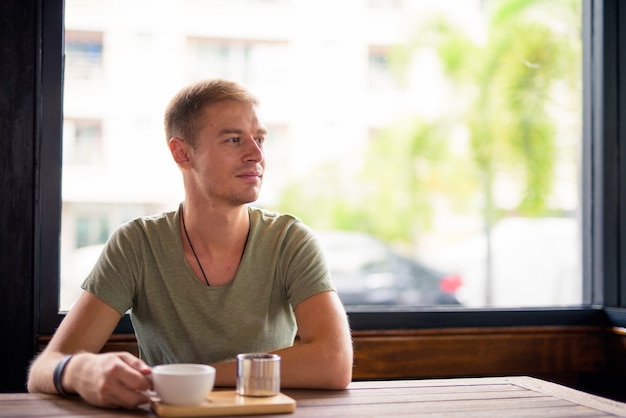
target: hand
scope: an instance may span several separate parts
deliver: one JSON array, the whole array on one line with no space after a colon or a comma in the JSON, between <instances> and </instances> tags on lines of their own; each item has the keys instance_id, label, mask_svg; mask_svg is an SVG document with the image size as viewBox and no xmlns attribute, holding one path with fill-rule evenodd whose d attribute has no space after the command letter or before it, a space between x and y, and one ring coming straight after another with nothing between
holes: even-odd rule
<instances>
[{"instance_id":1,"label":"hand","mask_svg":"<svg viewBox=\"0 0 626 418\"><path fill-rule=\"evenodd\" d=\"M149 398L141 392L151 389L151 380L147 377L151 372L150 367L140 359L127 352L115 352L102 354L84 353L76 354L68 364L63 379L63 385L68 392L76 392L89 403L104 407L121 407L129 409L133 409L142 404L149 402Z\"/></svg>"}]
</instances>

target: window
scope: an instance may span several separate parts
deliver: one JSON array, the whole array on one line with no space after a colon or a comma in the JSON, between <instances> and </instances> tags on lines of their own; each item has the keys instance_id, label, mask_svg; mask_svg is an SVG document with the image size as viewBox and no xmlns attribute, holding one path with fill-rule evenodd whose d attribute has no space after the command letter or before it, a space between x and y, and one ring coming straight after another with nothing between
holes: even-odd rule
<instances>
[{"instance_id":1,"label":"window","mask_svg":"<svg viewBox=\"0 0 626 418\"><path fill-rule=\"evenodd\" d=\"M290 123L287 117L294 112L283 111L283 108L271 106L285 102L281 97L264 96L261 88L261 96L265 108L274 109L275 114L271 120L272 125L285 127L284 131L289 137L289 142L295 153L304 153L311 158L307 164L300 164L295 170L303 170L312 169L308 173L315 173L314 184L329 184L330 191L319 187L312 187L313 192L322 195L327 192L333 197L340 193L347 192L347 195L366 202L367 195L358 195L357 191L351 190L342 184L335 184L320 181L326 179L349 179L351 174L358 173L360 168L355 160L364 161L368 158L373 158L377 156L386 156L385 152L394 152L381 148L389 139L402 133L402 129L415 129L415 127L396 124L397 130L389 130L384 122L390 113L390 108L394 108L403 102L412 103L417 94L422 91L421 87L430 88L429 97L434 99L426 109L439 108L437 101L450 103L440 98L450 92L435 88L439 86L438 82L445 79L437 76L432 78L412 80L408 78L400 79L400 85L406 83L409 87L409 91L400 96L393 102L378 102L379 97L373 101L362 100L358 109L362 112L356 116L345 110L344 98L356 95L356 86L363 88L367 87L367 67L369 51L369 45L381 45L369 39L359 48L348 48L343 50L340 43L327 39L313 41L309 40L309 45L313 47L312 52L326 50L334 51L333 61L320 62L318 56L314 55L308 56L307 67L300 75L307 80L312 80L311 75L329 72L329 66L333 65L336 69L335 74L340 75L350 74L350 78L340 78L341 82L333 79L325 91L332 91L334 95L331 100L324 101L320 99L324 92L315 91L311 84L301 83L303 91L297 91L298 95L304 95L309 101L311 107L301 108L305 112L310 109L322 109L320 103L324 104L324 111L319 124L311 128L310 132ZM603 304L606 296L618 287L618 280L614 280L616 267L606 258L596 260L595 257L592 266L584 265L585 272L597 276L598 272L607 274L614 286L612 291L599 292L597 277L595 282L586 282L585 287L582 286L581 273L573 274L577 277L579 288L585 288L584 294L569 296L566 302L552 302L549 306L569 306L562 309L548 309L545 303L541 302L541 308L537 307L527 310L531 316L535 313L539 312L538 316L544 315L547 310L552 313L559 312L575 315L584 315L588 308L584 308L591 302ZM581 211L585 208L575 207L580 200L579 192L576 186L564 195L550 195L551 202L558 201L560 206L553 214L563 218L573 219L575 223L574 229L568 229L570 236L579 236L583 233L588 234L590 229L598 235L594 237L596 242L605 235L612 235L607 232L609 228L598 219L598 215L588 215L582 216ZM522 189L517 173L523 172L521 167L511 161L506 160L503 166L493 167L498 175L498 181L493 183L494 190L499 190L497 204L499 209L507 215L516 213L515 204L520 202L519 194ZM413 308L388 309L375 305L369 306L350 306L351 315L355 318L361 318L373 327L388 326L391 321L397 326L416 326L412 313L417 311ZM451 174L444 172L437 172L438 167L433 163L437 161L438 154L435 149L428 148L429 143L420 143L419 146L425 146L424 151L430 158L419 159L411 162L407 167L416 172L423 174L419 178L413 179L422 181L427 180L424 184L426 187L436 185L444 178L444 174ZM565 160L560 162L558 173L561 179L571 177L573 171L580 170L580 171L589 170L589 165L597 168L602 167L610 172L610 168L603 167L604 162L596 152L595 157L600 160L590 161L588 153L580 151L579 155L585 156L585 165L577 167L575 146L581 147L581 143L577 145L569 145L564 148L569 151L559 157ZM454 128L445 135L451 148L447 151L454 157L463 153L468 147L469 128L453 124L446 126ZM303 210L303 216L307 222L317 224L320 230L325 229L334 229L333 211L337 210L337 207L330 207L318 206L322 215L318 220L309 221L306 217L308 212ZM178 88L186 76L178 73L173 73L165 82L162 88L163 92L160 98L164 103L174 90ZM484 288L485 292L482 300L477 306L498 308L500 312L517 304L508 301L502 302L494 301L488 304L488 292ZM354 208L340 208L340 215L358 221L363 225L367 225L367 216L353 211ZM361 138L363 143L370 144L370 148L375 148L376 152L369 155L365 152L349 153L355 149L350 147L356 142L356 137ZM579 112L577 118L571 118L571 113L565 120L574 120L573 125L569 127L561 127L561 140L565 140L569 136L575 136L572 126L581 122L582 118ZM270 197L262 203L267 206L284 207L289 207L289 202L280 202L281 193L269 193ZM347 55L361 53L363 63L360 72L343 60ZM492 235L484 239L488 242L469 241L468 248L477 247L488 248L489 241L493 247L497 241L496 231L492 231ZM152 126L149 118L153 116L151 111L157 109L153 108L143 108L143 112L139 117L142 122L137 124L135 119L135 125ZM406 245L395 245L393 240L383 239L384 246L398 252L400 256L405 256ZM432 319L434 315L441 314L435 322L441 324L442 318L448 318L450 314L454 317L454 312L426 312L422 310L422 317ZM412 204L419 208L423 204L420 200L422 196L405 195L406 201L399 201L408 208ZM411 58L413 64L427 62L435 57L432 51L423 53ZM315 139L324 137L341 138L330 148L319 147L319 143ZM344 156L349 155L353 158L343 158L344 166L338 167L325 160L328 155L337 156ZM593 180L597 183L590 184L583 180L584 191L588 193L590 189L596 191L603 190L601 180ZM604 46L603 41L594 40L587 25L584 29L589 43L586 48L593 44L595 49L599 46ZM522 222L521 226L517 225L505 225L505 230L509 228L513 230L531 233L533 228ZM464 318L470 318L483 317L486 311L480 310L463 311ZM435 219L426 216L413 227L420 230ZM463 227L468 225L460 222L458 223L449 223L444 226L456 231L464 231ZM460 201L445 202L443 206L445 210L453 209L462 204L463 200ZM587 6L587 15L586 25L591 22L592 11L603 11L598 7ZM440 211L443 197L435 195L436 199L431 202L432 207ZM384 275L370 281L375 287L385 284ZM386 183L381 179L375 179L374 184L381 190L387 190ZM424 138L431 138L438 134L439 125L435 125ZM621 306L619 301L624 299L618 292L618 296L611 300L610 306ZM538 63L532 60L521 61L526 68L535 68ZM596 227L581 225L579 221L581 218L590 219L590 224L597 223ZM598 66L598 62L605 63L599 60L598 52L587 52ZM395 13L396 8L405 5L410 2L395 2L392 10L388 10L389 13ZM368 122L367 126L358 127L354 122L363 119L363 114ZM407 212L396 212L389 219L401 219ZM597 102L587 97L585 102L586 106L596 106ZM427 247L432 248L440 242L431 237ZM148 86L140 84L136 86L137 91L144 92L148 90ZM482 202L474 197L464 201L478 205ZM466 274L461 274L462 283L461 288L468 285ZM283 7L286 2L262 2L266 5L279 5ZM157 77L151 75L144 83L150 85ZM592 76L588 75L589 78L585 79L585 84L589 85L592 81L597 82ZM585 241L585 254L589 254L591 244ZM465 168L464 164L469 165L467 161L461 160L457 168ZM296 193L298 189L294 186L285 188L292 193ZM154 195L152 199L148 201L155 205L164 203L158 202ZM303 205L311 205L315 200L302 200ZM563 232L561 228L557 223L550 228ZM539 243L543 242L542 235L537 235L535 242ZM462 46L453 42L448 46L453 49ZM580 246L583 241L578 237L573 245ZM424 119L434 118L433 114L424 114ZM605 210L603 202L600 207L595 207L596 212L600 210ZM557 277L569 277L571 273L558 274ZM287 100L290 110L294 108L292 101ZM168 204L176 201L177 197L167 196L171 199ZM558 113L562 111L551 107L549 111ZM428 258L428 268L432 262L437 258ZM565 86L557 86L553 88L557 92ZM580 3L574 2L577 7L578 13L580 13ZM380 233L374 237L379 239L386 234ZM505 244L513 243L511 239L504 239ZM597 127L598 114L596 111L594 118ZM380 177L384 177L385 171L379 170ZM249 85L253 90L259 92L255 85ZM391 169L389 175L393 179L395 174ZM394 45L387 38L386 45ZM68 2L66 6L68 11L72 2ZM491 292L491 297L498 297L496 293ZM509 164L511 170L508 174L506 169ZM107 65L109 65L109 55L107 51ZM569 308L573 304L581 308ZM471 91L466 93L467 97L471 97ZM198 2L189 2L198 7ZM493 253L489 256L485 255L485 258L494 257ZM107 126L107 122L103 119L103 126ZM610 199L603 195L601 196L606 199L611 203ZM610 31L610 24L604 28ZM573 253L577 254L578 249L574 248ZM493 321L493 315L486 314ZM160 112L154 112L160 118ZM457 177L460 173L451 173ZM596 232L601 228L605 232ZM376 313L384 311L386 315ZM420 70L420 65L413 67ZM460 15L465 12L457 10ZM154 138L158 136L155 129ZM346 175L337 177L338 173ZM557 242L553 248L560 246ZM574 266L575 269L580 269L580 266ZM473 306L469 302L465 306ZM273 38L266 35L265 39ZM370 209L367 205L360 206ZM593 205L586 200L587 205ZM481 295L479 290L475 295ZM598 293L604 293L604 295L598 296ZM537 227L543 232L544 228ZM382 264L377 263L374 268ZM286 96L291 99L295 96ZM423 242L420 248L426 245ZM481 263L484 269L486 264ZM380 320L386 323L381 325ZM339 22L335 22L337 28ZM108 34L104 37L108 40ZM159 96L162 93L154 93ZM486 276L483 270L482 276ZM532 303L528 306L533 308ZM561 148L563 143L559 142ZM571 169L573 163L575 168ZM420 109L416 104L415 108ZM433 90L437 94L432 94ZM529 276L524 274L524 278ZM406 320L410 317L410 322ZM591 146L587 143L586 147ZM463 175L463 169L460 174ZM268 194L266 189L264 193ZM571 241L567 243L572 245ZM614 79L612 82L617 83ZM514 197L517 192L518 196ZM588 118L592 116L584 116Z\"/></svg>"},{"instance_id":2,"label":"window","mask_svg":"<svg viewBox=\"0 0 626 418\"><path fill-rule=\"evenodd\" d=\"M68 118L65 121L63 129L64 133L64 153L63 160L65 165L97 165L101 163L102 149L102 132L101 123L96 120L73 120Z\"/></svg>"},{"instance_id":3,"label":"window","mask_svg":"<svg viewBox=\"0 0 626 418\"><path fill-rule=\"evenodd\" d=\"M102 33L97 32L77 31L67 31L65 36L66 68L67 75L73 78L80 79L96 79L101 77L103 68L103 44Z\"/></svg>"},{"instance_id":4,"label":"window","mask_svg":"<svg viewBox=\"0 0 626 418\"><path fill-rule=\"evenodd\" d=\"M90 145L92 156L82 155L81 160L102 159L100 164L90 164L89 184L101 187L97 195L72 183L84 184L85 176L64 175L63 210L73 214L72 205L95 206L96 201L113 207L130 203L173 210L182 188L159 132L163 110L172 91L187 82L208 77L224 77L240 81L259 94L268 112L266 124L285 127L283 143L293 144L274 159L268 150L269 172L282 173L266 184L258 205L297 215L314 228L332 256L331 265L340 296L347 305L460 306L472 307L570 306L582 303L582 277L580 261L579 173L582 131L580 1L517 4L511 13L509 0L486 4L442 2L358 3L332 5L335 13L354 16L349 22L330 19L323 32L309 20L326 12L324 5L268 3L256 6L291 23L274 29L260 23L234 32L234 22L255 18L244 9L189 2L156 5L151 27L130 8L125 26L111 18L104 5L92 13L89 2L66 2L68 67L65 84L65 118L87 113L102 121L100 148L88 136L100 136L97 130L75 122L63 141L75 154ZM148 173L139 183L127 180L135 156L149 153L155 157L141 159ZM195 15L211 17L216 7L221 18L205 25L194 25ZM159 24L160 16L181 15L186 25ZM73 220L87 232L99 225L88 216ZM96 34L79 30L87 18L101 31ZM170 171L167 190L161 187L163 167ZM134 86L122 96L110 94L123 85ZM101 71L72 72L88 65ZM89 77L92 87L74 88ZM103 38L108 64L102 67ZM63 172L73 173L69 160Z\"/></svg>"},{"instance_id":5,"label":"window","mask_svg":"<svg viewBox=\"0 0 626 418\"><path fill-rule=\"evenodd\" d=\"M397 87L397 81L394 77L393 71L390 64L391 59L389 49L383 46L369 46L368 69L368 83L370 88L375 89L392 89Z\"/></svg>"},{"instance_id":6,"label":"window","mask_svg":"<svg viewBox=\"0 0 626 418\"><path fill-rule=\"evenodd\" d=\"M282 80L289 76L288 44L281 42L275 42L259 40L255 41L248 41L228 39L220 40L197 38L189 38L188 43L189 52L187 70L189 80L216 77L241 80L242 83L279 87Z\"/></svg>"}]
</instances>

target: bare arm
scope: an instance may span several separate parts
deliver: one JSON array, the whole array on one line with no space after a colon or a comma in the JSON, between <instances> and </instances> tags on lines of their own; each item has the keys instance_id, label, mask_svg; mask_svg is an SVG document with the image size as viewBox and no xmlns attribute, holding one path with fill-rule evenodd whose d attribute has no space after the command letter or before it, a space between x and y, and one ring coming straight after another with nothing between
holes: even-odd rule
<instances>
[{"instance_id":1,"label":"bare arm","mask_svg":"<svg viewBox=\"0 0 626 418\"><path fill-rule=\"evenodd\" d=\"M281 356L281 387L288 388L309 388L344 389L350 382L352 377L353 357L353 351L350 331L345 311L336 293L329 291L312 296L299 304L295 310L300 338L299 344L274 352ZM223 386L234 386L236 378L236 365L233 361L214 365L217 369L216 384Z\"/></svg>"},{"instance_id":2,"label":"bare arm","mask_svg":"<svg viewBox=\"0 0 626 418\"><path fill-rule=\"evenodd\" d=\"M28 388L30 392L56 393L53 381L53 373L56 366L65 354L75 354L67 365L61 382L67 392L79 394L90 403L101 406L122 406L128 408L133 408L149 400L136 391L150 389L150 382L145 375L150 373L150 368L141 360L129 353L118 353L96 354L107 341L121 317L117 311L95 296L84 291L75 306L66 316L47 347L33 362L29 371Z\"/></svg>"}]
</instances>

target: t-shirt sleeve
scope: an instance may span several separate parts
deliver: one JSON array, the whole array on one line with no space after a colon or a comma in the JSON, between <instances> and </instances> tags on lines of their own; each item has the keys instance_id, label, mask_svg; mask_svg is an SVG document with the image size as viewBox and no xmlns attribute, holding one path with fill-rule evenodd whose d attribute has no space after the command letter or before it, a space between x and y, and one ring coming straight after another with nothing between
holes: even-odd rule
<instances>
[{"instance_id":1,"label":"t-shirt sleeve","mask_svg":"<svg viewBox=\"0 0 626 418\"><path fill-rule=\"evenodd\" d=\"M327 262L324 254L313 232L302 222L296 221L290 227L283 243L282 253L284 270L283 274L289 302L294 309L299 303L316 294L328 291L337 291L332 281Z\"/></svg>"},{"instance_id":2,"label":"t-shirt sleeve","mask_svg":"<svg viewBox=\"0 0 626 418\"><path fill-rule=\"evenodd\" d=\"M83 283L82 288L98 297L118 311L122 315L132 308L135 290L137 275L140 270L139 256L136 250L140 247L138 230L134 229L132 223L127 223L116 229L105 245L102 252L92 270Z\"/></svg>"}]
</instances>

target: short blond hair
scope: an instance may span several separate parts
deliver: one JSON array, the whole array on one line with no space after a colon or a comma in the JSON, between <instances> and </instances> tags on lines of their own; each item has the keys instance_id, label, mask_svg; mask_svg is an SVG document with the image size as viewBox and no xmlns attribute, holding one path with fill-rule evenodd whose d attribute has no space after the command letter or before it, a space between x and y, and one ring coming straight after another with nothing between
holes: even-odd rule
<instances>
[{"instance_id":1,"label":"short blond hair","mask_svg":"<svg viewBox=\"0 0 626 418\"><path fill-rule=\"evenodd\" d=\"M198 125L199 119L204 108L209 105L230 100L259 106L259 99L243 86L235 82L223 79L209 79L194 83L183 88L171 99L166 109L164 119L165 134L167 143L173 137L180 138L194 146L196 145Z\"/></svg>"}]
</instances>

